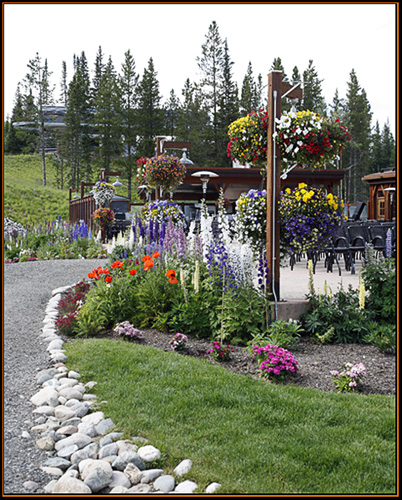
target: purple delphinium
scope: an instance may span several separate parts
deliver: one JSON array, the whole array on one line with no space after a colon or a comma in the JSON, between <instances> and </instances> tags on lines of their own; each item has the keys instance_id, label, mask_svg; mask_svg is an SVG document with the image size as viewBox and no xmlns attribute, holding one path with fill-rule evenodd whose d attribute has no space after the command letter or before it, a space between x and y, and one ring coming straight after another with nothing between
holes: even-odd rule
<instances>
[{"instance_id":1,"label":"purple delphinium","mask_svg":"<svg viewBox=\"0 0 402 500\"><path fill-rule=\"evenodd\" d=\"M216 285L222 286L224 291L228 289L237 288L239 287L236 283L235 275L228 261L228 255L223 241L215 237L209 246L206 254L207 262L207 267L209 271L209 276L213 277Z\"/></svg>"}]
</instances>

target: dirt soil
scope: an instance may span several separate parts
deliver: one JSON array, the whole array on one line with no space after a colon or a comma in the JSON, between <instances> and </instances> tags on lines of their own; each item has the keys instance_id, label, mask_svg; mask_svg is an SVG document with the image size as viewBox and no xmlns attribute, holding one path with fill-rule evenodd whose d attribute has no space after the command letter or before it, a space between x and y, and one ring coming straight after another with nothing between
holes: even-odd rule
<instances>
[{"instance_id":1,"label":"dirt soil","mask_svg":"<svg viewBox=\"0 0 402 500\"><path fill-rule=\"evenodd\" d=\"M358 392L365 394L396 394L396 355L391 353L383 353L373 345L363 344L324 344L313 342L309 337L302 337L291 351L298 362L299 370L295 374L291 374L286 382L281 383L318 389L329 392L337 392L330 371L335 370L341 371L344 367L344 363L349 362L353 364L363 363L366 369L366 374L359 387ZM218 362L205 352L211 348L211 342L207 339L198 339L194 337L189 337L185 350L179 352L183 354L209 360L212 364L218 364L226 369L239 374L260 378L260 371L257 363L251 355L245 350L244 346L232 346L231 359L227 361ZM153 329L142 330L143 336L142 340L126 340L130 342L137 342L143 345L149 345L167 351L172 351L169 343L173 336ZM106 336L117 339L121 337L111 331Z\"/></svg>"}]
</instances>

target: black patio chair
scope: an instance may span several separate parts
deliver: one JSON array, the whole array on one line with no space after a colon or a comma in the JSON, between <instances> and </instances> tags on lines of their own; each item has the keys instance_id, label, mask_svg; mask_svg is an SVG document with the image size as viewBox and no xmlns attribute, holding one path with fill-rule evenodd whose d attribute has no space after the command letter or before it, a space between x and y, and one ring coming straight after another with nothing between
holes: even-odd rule
<instances>
[{"instance_id":1,"label":"black patio chair","mask_svg":"<svg viewBox=\"0 0 402 500\"><path fill-rule=\"evenodd\" d=\"M361 258L365 262L365 254L366 244L370 242L369 234L367 228L364 224L351 224L346 227L348 238L349 247L352 257L354 263L356 262L356 258Z\"/></svg>"},{"instance_id":2,"label":"black patio chair","mask_svg":"<svg viewBox=\"0 0 402 500\"><path fill-rule=\"evenodd\" d=\"M368 230L370 239L370 242L377 254L382 254L385 256L386 245L387 229L386 227L380 224L376 224L368 226Z\"/></svg>"},{"instance_id":3,"label":"black patio chair","mask_svg":"<svg viewBox=\"0 0 402 500\"><path fill-rule=\"evenodd\" d=\"M338 268L339 276L341 276L341 267L339 261L338 256L342 256L344 260L345 268L346 271L351 271L351 274L355 274L354 262L350 248L348 238L345 234L341 234L332 238L330 243L324 250L326 256L325 259L325 266L328 272L333 272L333 265L335 261Z\"/></svg>"}]
</instances>

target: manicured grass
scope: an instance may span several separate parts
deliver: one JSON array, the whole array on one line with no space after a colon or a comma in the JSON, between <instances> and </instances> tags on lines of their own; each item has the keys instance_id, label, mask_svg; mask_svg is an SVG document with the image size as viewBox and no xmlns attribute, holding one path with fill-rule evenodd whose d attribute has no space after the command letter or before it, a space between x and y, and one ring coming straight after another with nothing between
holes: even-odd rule
<instances>
[{"instance_id":1,"label":"manicured grass","mask_svg":"<svg viewBox=\"0 0 402 500\"><path fill-rule=\"evenodd\" d=\"M80 372L84 381L94 380L98 382L93 391L100 401L108 401L100 406L126 437L142 435L162 451L162 467L170 473L182 459L190 458L194 464L187 477L198 484L202 493L211 481L222 483L219 493L245 494L396 494L395 396L326 393L313 389L277 385L232 373L219 366L187 356L129 342L106 339L81 339L65 344L69 367Z\"/></svg>"}]
</instances>

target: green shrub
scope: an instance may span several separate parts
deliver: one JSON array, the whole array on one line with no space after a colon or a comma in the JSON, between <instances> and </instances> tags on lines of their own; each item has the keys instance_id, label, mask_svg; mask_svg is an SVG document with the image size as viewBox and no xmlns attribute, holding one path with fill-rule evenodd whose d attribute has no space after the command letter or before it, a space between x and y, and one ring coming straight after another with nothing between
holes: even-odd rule
<instances>
[{"instance_id":1,"label":"green shrub","mask_svg":"<svg viewBox=\"0 0 402 500\"><path fill-rule=\"evenodd\" d=\"M372 248L368 247L366 251L367 255L367 262L365 267L362 271L362 277L364 282L365 288L368 293L366 307L370 312L372 318L378 321L388 323L395 323L396 317L396 301L397 297L396 288L396 276L395 259L392 258L374 257Z\"/></svg>"},{"instance_id":2,"label":"green shrub","mask_svg":"<svg viewBox=\"0 0 402 500\"><path fill-rule=\"evenodd\" d=\"M254 346L261 347L270 344L275 345L284 349L295 348L297 340L300 338L302 332L304 331L301 324L297 321L291 320L287 321L283 320L277 320L272 323L267 330L255 335L252 340L248 342L248 349L252 355L251 347Z\"/></svg>"},{"instance_id":3,"label":"green shrub","mask_svg":"<svg viewBox=\"0 0 402 500\"><path fill-rule=\"evenodd\" d=\"M305 331L309 334L316 337L321 336L327 332L332 326L334 330L331 338L334 343L362 343L368 333L367 321L369 317L367 311L359 308L359 290L354 290L350 284L347 291L341 288L334 295L323 295L310 298L310 309L301 318Z\"/></svg>"}]
</instances>

